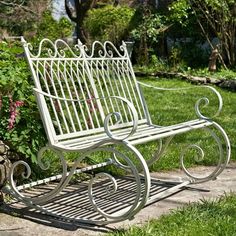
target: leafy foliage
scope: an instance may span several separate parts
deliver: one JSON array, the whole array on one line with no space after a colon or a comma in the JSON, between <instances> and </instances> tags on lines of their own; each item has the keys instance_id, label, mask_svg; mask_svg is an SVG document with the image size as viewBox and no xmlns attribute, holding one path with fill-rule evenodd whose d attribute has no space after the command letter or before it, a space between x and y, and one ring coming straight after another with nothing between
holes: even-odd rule
<instances>
[{"instance_id":1,"label":"leafy foliage","mask_svg":"<svg viewBox=\"0 0 236 236\"><path fill-rule=\"evenodd\" d=\"M3 0L5 1L0 1L0 29L6 29L10 34L15 35L22 35L26 31L32 30L36 30L38 22L40 22L42 14L49 6L49 0L40 0L36 1L30 0Z\"/></svg>"},{"instance_id":2,"label":"leafy foliage","mask_svg":"<svg viewBox=\"0 0 236 236\"><path fill-rule=\"evenodd\" d=\"M35 161L37 151L45 142L45 135L36 104L35 99L32 93L32 84L29 79L30 77L28 66L23 56L22 49L19 44L13 44L2 41L0 44L0 96L1 103L0 110L0 139L5 140L12 150L17 152L25 157L29 157L33 161ZM11 121L13 125L9 125Z\"/></svg>"},{"instance_id":3,"label":"leafy foliage","mask_svg":"<svg viewBox=\"0 0 236 236\"><path fill-rule=\"evenodd\" d=\"M151 45L157 42L159 37L160 33L164 31L166 27L165 21L165 17L161 15L157 14L151 14L147 16L144 15L141 24L131 32L132 38L134 38L136 40L140 40L142 36L142 34L146 33L147 35L148 40Z\"/></svg>"},{"instance_id":4,"label":"leafy foliage","mask_svg":"<svg viewBox=\"0 0 236 236\"><path fill-rule=\"evenodd\" d=\"M222 55L218 55L222 64L226 67L224 61L223 54L226 59L226 61L231 67L235 65L236 58L235 53L235 40L236 26L235 21L236 17L236 13L235 11L236 5L235 1L231 0L209 0L199 1L193 0L189 1L185 0L177 0L179 1L174 1L170 8L170 20L177 22L184 27L189 26L191 27L190 19L195 19L195 24L198 23L198 29L200 29L202 34L209 44L212 49L216 46L212 42L213 37L217 37L219 41L219 48ZM194 32L193 27L190 32Z\"/></svg>"},{"instance_id":5,"label":"leafy foliage","mask_svg":"<svg viewBox=\"0 0 236 236\"><path fill-rule=\"evenodd\" d=\"M131 36L134 41L135 41L136 45L134 53L137 55L137 61L139 64L146 65L149 63L153 55L157 55L157 51L159 40L163 38L163 33L167 30L169 26L167 26L166 21L166 17L156 12L152 12L148 7L140 7L137 11L140 16L136 19L140 21L139 22L136 26L131 32Z\"/></svg>"},{"instance_id":6,"label":"leafy foliage","mask_svg":"<svg viewBox=\"0 0 236 236\"><path fill-rule=\"evenodd\" d=\"M100 40L102 41L109 40L115 43L119 42L126 37L129 30L131 20L135 12L135 10L131 8L124 6L125 7L120 7L106 6L106 7L95 9L90 10L87 17L84 22L84 24L90 35L93 40Z\"/></svg>"},{"instance_id":7,"label":"leafy foliage","mask_svg":"<svg viewBox=\"0 0 236 236\"><path fill-rule=\"evenodd\" d=\"M33 93L33 85L30 78L30 71L24 55L22 45L16 42L12 42L0 41L0 139L5 140L12 150L17 152L25 157L31 158L33 162L36 160L36 154L40 147L44 145L46 141L46 137ZM38 27L37 31L29 34L25 33L26 38L33 37L32 42L36 43L45 37L52 39L61 38L71 35L72 29L72 25L68 19L63 18L58 22L53 19L49 11L44 11L42 20L38 23Z\"/></svg>"},{"instance_id":8,"label":"leafy foliage","mask_svg":"<svg viewBox=\"0 0 236 236\"><path fill-rule=\"evenodd\" d=\"M47 11L43 13L43 17L41 21L38 26L37 31L36 37L39 42L42 38L56 39L59 38L65 38L71 36L73 29L73 25L67 18L63 17L58 21L54 20L52 16L50 11Z\"/></svg>"},{"instance_id":9,"label":"leafy foliage","mask_svg":"<svg viewBox=\"0 0 236 236\"><path fill-rule=\"evenodd\" d=\"M174 22L178 22L182 25L186 26L188 24L188 20L190 15L189 12L191 9L191 7L187 1L183 0L179 0L179 1L174 2L169 8L171 14L170 15L169 20Z\"/></svg>"}]
</instances>

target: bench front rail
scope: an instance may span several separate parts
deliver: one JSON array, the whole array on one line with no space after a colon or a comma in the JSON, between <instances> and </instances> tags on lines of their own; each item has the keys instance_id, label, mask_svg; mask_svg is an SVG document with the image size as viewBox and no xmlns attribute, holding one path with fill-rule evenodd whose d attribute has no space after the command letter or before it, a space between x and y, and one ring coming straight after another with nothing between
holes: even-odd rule
<instances>
[{"instance_id":1,"label":"bench front rail","mask_svg":"<svg viewBox=\"0 0 236 236\"><path fill-rule=\"evenodd\" d=\"M230 142L225 132L221 126L201 113L201 105L209 105L209 100L204 97L195 102L196 119L190 120L167 126L161 126L152 122L142 88L147 87L158 92L158 90L166 90L173 91L193 88L163 88L155 87L136 80L125 43L118 49L110 42L103 43L95 41L89 49L80 42L72 46L61 40L53 42L47 39L42 40L37 51L22 38L22 42L35 85L34 91L42 120L48 139L48 145L40 150L38 154L38 166L44 170L49 168L51 164L45 164L45 153L49 150L56 154L62 166L62 173L57 175L18 186L14 180L14 173L21 164L26 170L25 178L29 178L31 174L30 166L25 161L19 161L13 164L9 177L9 184L6 188L14 197L26 204L42 212L67 219L96 224L105 224L130 219L147 204L158 200L189 184L213 180L223 171L230 158ZM199 145L193 144L183 148L180 157L180 165L187 178L186 180L177 182L169 181L167 191L153 191L153 185L156 189L165 188L162 181L150 177L149 167L156 162L163 156L171 141L176 135L200 129L208 133L213 139L218 147L219 155L216 165L212 172L201 176L192 174L185 165L185 156L191 150L195 150L199 159L204 158L204 151ZM158 145L157 150L148 161L135 146L157 140ZM79 185L80 192L74 195L68 190L71 182L80 173L87 173L91 176L89 180L84 181L87 185ZM79 165L88 157L97 153L106 153L107 157L103 161L82 167ZM219 115L222 108L222 99L220 95L214 88L207 86L202 87L213 92L218 100L218 107L215 116ZM78 154L70 168L64 154L68 152L74 152ZM50 189L46 192L33 195L28 192L36 191L45 184ZM109 170L109 166L122 171L122 175L115 175ZM78 204L69 208L67 202L77 202L78 198ZM68 191L72 195L68 198L64 193ZM83 210L78 210L81 203ZM58 200L61 195L63 200ZM65 204L64 208L60 206Z\"/></svg>"}]
</instances>

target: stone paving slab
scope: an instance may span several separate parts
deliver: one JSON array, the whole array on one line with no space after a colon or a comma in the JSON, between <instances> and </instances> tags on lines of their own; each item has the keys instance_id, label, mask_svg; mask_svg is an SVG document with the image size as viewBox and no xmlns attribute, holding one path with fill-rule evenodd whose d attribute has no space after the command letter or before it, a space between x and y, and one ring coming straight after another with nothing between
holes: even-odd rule
<instances>
[{"instance_id":1,"label":"stone paving slab","mask_svg":"<svg viewBox=\"0 0 236 236\"><path fill-rule=\"evenodd\" d=\"M7 208L1 207L2 210L0 214L0 236L19 236L28 235L37 236L45 235L50 236L61 235L65 236L74 235L87 236L100 235L106 232L114 230L112 229L125 228L134 225L141 225L151 219L160 217L161 215L169 213L173 209L183 206L190 202L194 202L204 198L205 199L214 199L228 192L236 192L236 163L231 164L226 169L218 178L217 180L190 186L190 187L178 193L144 208L137 214L133 220L109 225L105 227L92 226L88 225L76 225L66 222L58 221L48 216L44 216L40 219L34 217L34 215L27 214L27 215L18 217L13 215L9 212L5 213L2 211ZM171 171L173 172L159 173L153 173L152 176L166 179L169 175L177 179L181 172L177 171ZM211 170L213 168L203 167L202 168L194 169L194 171L199 172Z\"/></svg>"}]
</instances>

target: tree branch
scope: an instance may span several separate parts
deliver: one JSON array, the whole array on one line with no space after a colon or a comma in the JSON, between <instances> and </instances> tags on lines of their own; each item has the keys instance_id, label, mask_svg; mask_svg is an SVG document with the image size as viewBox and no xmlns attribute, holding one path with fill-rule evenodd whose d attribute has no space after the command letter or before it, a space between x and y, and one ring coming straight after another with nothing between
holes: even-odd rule
<instances>
[{"instance_id":1,"label":"tree branch","mask_svg":"<svg viewBox=\"0 0 236 236\"><path fill-rule=\"evenodd\" d=\"M192 7L194 13L196 17L198 23L203 33L206 38L207 41L212 49L213 51L214 47L211 42L208 36L208 35L205 30L197 16L197 14L194 8ZM222 55L219 53L218 55L221 62L224 68L224 69L228 69L225 63L224 62Z\"/></svg>"},{"instance_id":2,"label":"tree branch","mask_svg":"<svg viewBox=\"0 0 236 236\"><path fill-rule=\"evenodd\" d=\"M22 5L24 2L23 0L21 4L19 4L12 2L0 1L0 4L7 6L16 7L22 8L23 10L31 13L37 16L38 16L38 14L27 7Z\"/></svg>"}]
</instances>

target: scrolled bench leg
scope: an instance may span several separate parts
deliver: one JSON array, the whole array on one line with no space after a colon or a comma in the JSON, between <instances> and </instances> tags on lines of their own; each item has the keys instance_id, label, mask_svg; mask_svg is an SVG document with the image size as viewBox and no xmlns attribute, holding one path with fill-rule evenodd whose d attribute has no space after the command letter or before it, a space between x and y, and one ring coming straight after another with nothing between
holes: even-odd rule
<instances>
[{"instance_id":1,"label":"scrolled bench leg","mask_svg":"<svg viewBox=\"0 0 236 236\"><path fill-rule=\"evenodd\" d=\"M59 213L55 210L47 208L47 204L54 201L54 198L65 189L69 183L73 175L77 173L82 173L78 167L83 159L97 152L107 152L111 158L107 161L107 165L113 165L117 168L119 167L126 170L131 181L128 188L132 188L132 196L125 208L122 206L116 211L112 213L107 208L103 209L105 205L101 202L101 198L97 203L97 186L99 189L99 195L101 188L105 188L105 193L103 193L102 198L106 202L107 198L114 198L118 191L118 199L123 193L124 185L120 187L121 182L118 175L118 182L116 179L111 173L107 173L103 170L99 172L99 168L102 164L95 164L94 168L98 168L98 172L90 180L88 184L88 192L86 195L93 209L99 216L99 220L82 218L77 221L103 225L133 218L134 215L143 208L148 200L151 182L148 168L146 163L139 151L129 143L125 141L116 141L111 145L102 147L98 147L85 152L79 153L79 157L75 160L69 171L67 171L67 164L62 152L50 147L45 147L40 150L38 156L38 163L41 168L45 170L49 168L50 164L42 161L43 153L48 150L55 152L61 163L62 167L62 174L33 182L20 186L16 186L14 179L14 172L18 166L23 165L26 171L22 174L24 178L29 178L31 174L30 166L25 161L19 161L13 164L10 173L8 183L7 192L20 201L27 205L47 214L70 220L74 220L74 219ZM43 195L29 196L23 191L26 189L30 189L36 186L55 180L60 180L60 181L56 183L56 187ZM142 170L142 175L138 173L140 167ZM101 180L100 185L96 185L96 182ZM125 163L122 167L120 166L121 162Z\"/></svg>"},{"instance_id":2,"label":"scrolled bench leg","mask_svg":"<svg viewBox=\"0 0 236 236\"><path fill-rule=\"evenodd\" d=\"M40 184L43 184L44 182L40 181L37 181L17 187L16 185L16 181L14 179L14 174L16 169L20 166L24 166L26 170L26 174L21 167L23 173L21 174L24 179L28 179L30 177L31 173L31 169L29 165L24 161L18 161L13 164L9 173L8 181L9 185L8 187L7 187L10 193L16 198L25 203L36 204L36 205L42 203L46 202L53 198L64 188L64 184L67 174L67 165L64 157L62 153L48 146L41 148L38 154L38 164L41 169L46 170L50 167L50 163L48 161L46 164L42 162L43 154L45 151L50 150L56 154L60 161L62 166L62 173L60 176L60 180L59 182L53 190L41 196L32 197L26 196L20 191Z\"/></svg>"},{"instance_id":3,"label":"scrolled bench leg","mask_svg":"<svg viewBox=\"0 0 236 236\"><path fill-rule=\"evenodd\" d=\"M151 182L149 171L145 161L139 151L133 146L127 142L122 141L115 145L121 146L128 151L132 152L135 157L136 165L129 157L129 156L123 153L119 150L114 147L108 147L100 148L90 151L90 152L100 151L104 151L112 153L112 158L116 166L126 170L133 175L136 185L136 193L135 197L131 206L118 212L114 214L110 214L100 208L97 204L95 198L93 194L93 185L96 180L100 178L104 178L108 179L112 183L111 187L106 189L106 193L107 195L111 194L115 194L119 186L115 178L110 174L102 172L96 174L95 177L90 180L89 187L89 198L92 205L95 210L106 219L106 222L112 223L122 221L127 219L131 219L135 214L143 208L148 200ZM142 170L142 175L139 174L140 167ZM121 164L121 158L124 162L125 160L125 164ZM90 153L86 152L86 153L87 156Z\"/></svg>"},{"instance_id":4,"label":"scrolled bench leg","mask_svg":"<svg viewBox=\"0 0 236 236\"><path fill-rule=\"evenodd\" d=\"M183 150L180 157L180 163L182 168L184 172L188 177L191 181L191 183L198 183L205 182L207 181L216 179L217 176L224 170L230 159L231 152L231 148L229 139L227 135L223 129L220 125L214 122L213 122L211 126L203 128L205 131L209 133L216 143L218 147L219 155L218 161L212 172L210 174L203 176L197 176L191 173L187 168L184 162L187 153L190 149L194 149L196 150L198 154L197 158L199 160L203 159L205 154L203 150L199 145L193 144L186 147ZM220 137L215 133L211 127L213 127L222 135L224 142L224 147L223 145Z\"/></svg>"}]
</instances>

